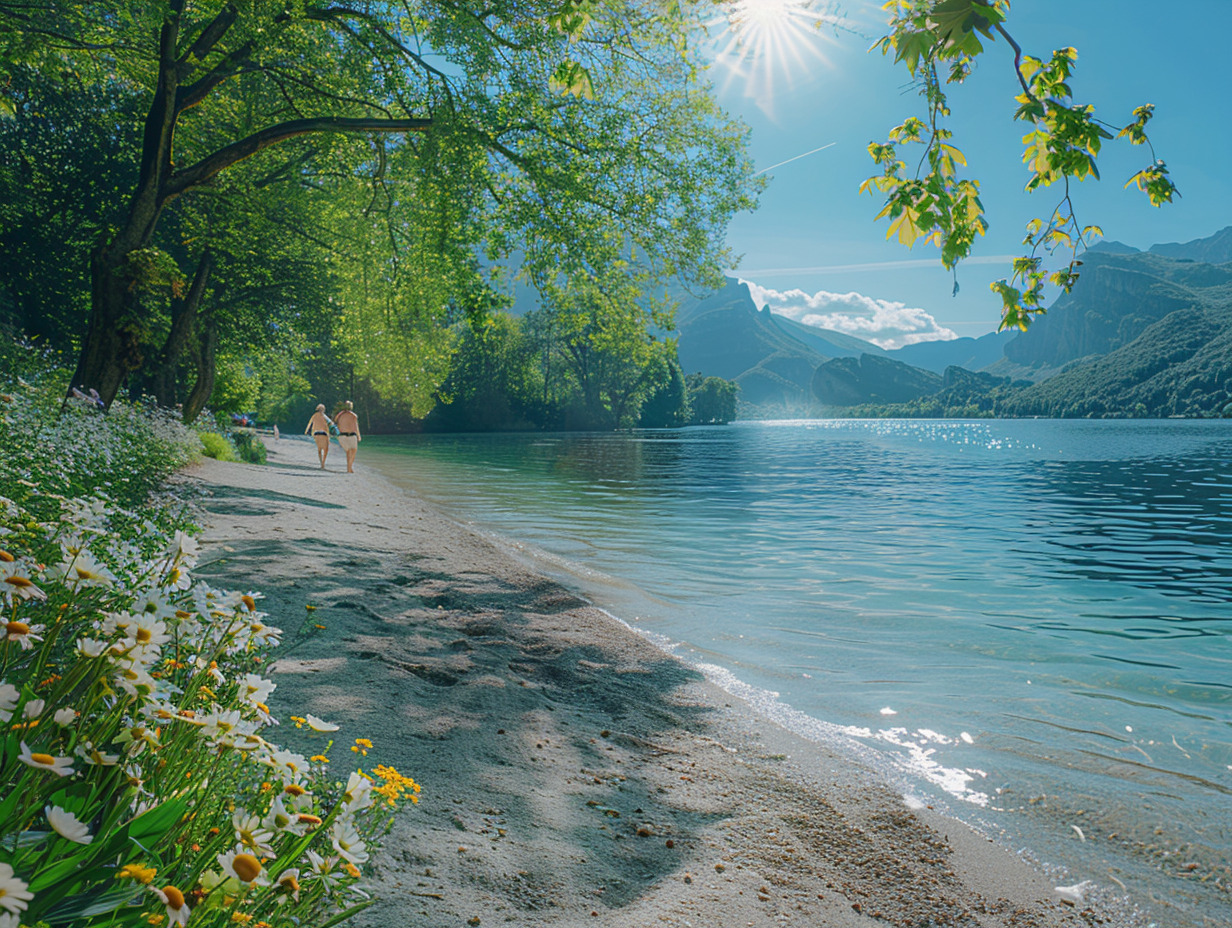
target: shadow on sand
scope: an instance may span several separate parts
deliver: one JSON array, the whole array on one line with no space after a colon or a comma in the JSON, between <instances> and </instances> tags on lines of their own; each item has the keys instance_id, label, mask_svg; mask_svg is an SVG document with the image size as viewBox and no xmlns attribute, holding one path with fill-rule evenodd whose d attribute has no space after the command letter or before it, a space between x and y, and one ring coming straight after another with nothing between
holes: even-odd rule
<instances>
[{"instance_id":1,"label":"shadow on sand","mask_svg":"<svg viewBox=\"0 0 1232 928\"><path fill-rule=\"evenodd\" d=\"M424 785L423 803L397 820L384 866L437 875L419 884L445 888L451 880L498 881L523 912L550 910L572 895L595 893L605 908L623 906L680 865L670 844L688 844L721 815L690 810L662 785L663 766L682 730L695 730L709 709L679 698L678 688L702 677L638 639L631 653L617 653L585 630L598 619L585 602L551 581L515 571L506 579L485 572L453 574L427 569L427 557L344 545L330 539L327 527L316 539L228 541L228 554L198 568L207 581L264 591L260 605L286 634L270 673L278 685L270 706L283 720L309 712L341 725L331 757L340 774L356 762L347 752L356 737L375 742L373 761L391 764ZM338 506L277 493L219 487L204 508L217 514L269 514L290 503L337 510ZM276 739L305 755L318 754L329 737L283 724ZM449 910L444 902L421 902L426 925ZM385 924L379 905L364 924Z\"/></svg>"}]
</instances>

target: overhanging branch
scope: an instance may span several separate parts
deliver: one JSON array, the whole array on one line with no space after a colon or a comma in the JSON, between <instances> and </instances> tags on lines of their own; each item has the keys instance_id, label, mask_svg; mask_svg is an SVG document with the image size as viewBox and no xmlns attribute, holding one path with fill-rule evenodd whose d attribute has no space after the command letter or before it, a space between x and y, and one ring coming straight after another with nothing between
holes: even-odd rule
<instances>
[{"instance_id":1,"label":"overhanging branch","mask_svg":"<svg viewBox=\"0 0 1232 928\"><path fill-rule=\"evenodd\" d=\"M227 168L265 149L291 138L307 135L336 132L350 134L367 132L400 133L427 131L433 124L430 118L391 119L375 118L316 117L289 121L269 127L222 148L193 165L172 174L165 187L165 200L170 201L188 190L205 183Z\"/></svg>"}]
</instances>

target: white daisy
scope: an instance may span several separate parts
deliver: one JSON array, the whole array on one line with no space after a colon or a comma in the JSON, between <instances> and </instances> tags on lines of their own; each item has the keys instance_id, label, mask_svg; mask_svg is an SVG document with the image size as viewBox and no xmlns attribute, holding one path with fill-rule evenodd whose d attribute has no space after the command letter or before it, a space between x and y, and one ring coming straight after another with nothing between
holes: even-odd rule
<instances>
[{"instance_id":1,"label":"white daisy","mask_svg":"<svg viewBox=\"0 0 1232 928\"><path fill-rule=\"evenodd\" d=\"M338 731L340 726L320 719L310 713L305 715L305 719L308 725L313 731L325 733Z\"/></svg>"},{"instance_id":2,"label":"white daisy","mask_svg":"<svg viewBox=\"0 0 1232 928\"><path fill-rule=\"evenodd\" d=\"M23 740L20 744L19 760L32 768L44 770L60 776L66 776L74 773L71 757L58 757L44 753L32 752Z\"/></svg>"},{"instance_id":3,"label":"white daisy","mask_svg":"<svg viewBox=\"0 0 1232 928\"><path fill-rule=\"evenodd\" d=\"M351 772L343 797L346 811L350 813L367 808L371 805L372 782L357 772Z\"/></svg>"},{"instance_id":4,"label":"white daisy","mask_svg":"<svg viewBox=\"0 0 1232 928\"><path fill-rule=\"evenodd\" d=\"M125 651L135 650L144 651L151 648L157 654L157 649L169 639L165 624L153 614L147 613L141 613L131 617L131 620L124 629L125 637L122 646Z\"/></svg>"},{"instance_id":5,"label":"white daisy","mask_svg":"<svg viewBox=\"0 0 1232 928\"><path fill-rule=\"evenodd\" d=\"M177 554L185 558L196 558L200 550L200 543L194 538L188 535L181 530L177 530L167 553L173 556Z\"/></svg>"},{"instance_id":6,"label":"white daisy","mask_svg":"<svg viewBox=\"0 0 1232 928\"><path fill-rule=\"evenodd\" d=\"M287 750L276 750L266 761L269 765L279 771L285 780L297 782L304 777L308 767L308 760L301 755Z\"/></svg>"},{"instance_id":7,"label":"white daisy","mask_svg":"<svg viewBox=\"0 0 1232 928\"><path fill-rule=\"evenodd\" d=\"M49 826L62 837L70 841L81 844L90 844L93 837L84 823L77 819L75 815L58 807L49 805L45 808L45 812Z\"/></svg>"},{"instance_id":8,"label":"white daisy","mask_svg":"<svg viewBox=\"0 0 1232 928\"><path fill-rule=\"evenodd\" d=\"M6 623L4 627L4 641L17 643L22 650L30 650L33 646L33 642L43 640L42 635L44 628L43 624L28 625L22 622L14 620Z\"/></svg>"},{"instance_id":9,"label":"white daisy","mask_svg":"<svg viewBox=\"0 0 1232 928\"><path fill-rule=\"evenodd\" d=\"M131 612L135 615L146 615L165 622L176 616L177 608L160 589L149 589L141 592L130 608Z\"/></svg>"},{"instance_id":10,"label":"white daisy","mask_svg":"<svg viewBox=\"0 0 1232 928\"><path fill-rule=\"evenodd\" d=\"M276 688L276 684L254 673L246 673L240 683L240 697L251 705L256 706L266 702L270 694Z\"/></svg>"},{"instance_id":11,"label":"white daisy","mask_svg":"<svg viewBox=\"0 0 1232 928\"><path fill-rule=\"evenodd\" d=\"M76 711L70 708L64 708L56 711L53 715L53 721L58 725L62 727L66 727L72 724L75 720L77 716Z\"/></svg>"},{"instance_id":12,"label":"white daisy","mask_svg":"<svg viewBox=\"0 0 1232 928\"><path fill-rule=\"evenodd\" d=\"M272 802L269 810L262 822L262 826L270 832L286 832L298 835L306 834L306 828L299 823L296 814L288 810L281 796L276 796Z\"/></svg>"},{"instance_id":13,"label":"white daisy","mask_svg":"<svg viewBox=\"0 0 1232 928\"><path fill-rule=\"evenodd\" d=\"M5 599L10 601L12 597L27 601L32 599L42 601L46 599L46 594L24 573L6 571L3 577L3 585L0 589L4 591Z\"/></svg>"},{"instance_id":14,"label":"white daisy","mask_svg":"<svg viewBox=\"0 0 1232 928\"><path fill-rule=\"evenodd\" d=\"M266 829L258 816L246 813L238 810L233 816L233 827L240 846L246 850L261 857L272 858L276 856L274 851L270 844L273 839L273 832Z\"/></svg>"},{"instance_id":15,"label":"white daisy","mask_svg":"<svg viewBox=\"0 0 1232 928\"><path fill-rule=\"evenodd\" d=\"M89 658L96 658L101 656L107 652L109 647L107 642L94 639L82 638L77 641L77 651L82 657Z\"/></svg>"},{"instance_id":16,"label":"white daisy","mask_svg":"<svg viewBox=\"0 0 1232 928\"><path fill-rule=\"evenodd\" d=\"M119 761L119 755L106 753L98 749L91 742L87 741L79 745L76 750L77 754L88 764L99 766L115 766Z\"/></svg>"},{"instance_id":17,"label":"white daisy","mask_svg":"<svg viewBox=\"0 0 1232 928\"><path fill-rule=\"evenodd\" d=\"M8 722L16 708L20 693L17 688L11 684L0 682L0 722Z\"/></svg>"},{"instance_id":18,"label":"white daisy","mask_svg":"<svg viewBox=\"0 0 1232 928\"><path fill-rule=\"evenodd\" d=\"M105 565L101 563L87 550L80 550L64 572L66 581L73 585L85 587L108 587L114 584L116 580L115 575Z\"/></svg>"},{"instance_id":19,"label":"white daisy","mask_svg":"<svg viewBox=\"0 0 1232 928\"><path fill-rule=\"evenodd\" d=\"M118 664L118 670L113 679L119 686L132 696L147 697L153 693L157 686L157 681L151 677L147 668L137 661L130 659L126 659Z\"/></svg>"},{"instance_id":20,"label":"white daisy","mask_svg":"<svg viewBox=\"0 0 1232 928\"><path fill-rule=\"evenodd\" d=\"M172 885L167 885L160 889L151 886L150 889L160 900L164 904L169 924L183 926L187 924L190 914L190 909L185 900L183 893L176 887Z\"/></svg>"},{"instance_id":21,"label":"white daisy","mask_svg":"<svg viewBox=\"0 0 1232 928\"><path fill-rule=\"evenodd\" d=\"M334 885L342 876L335 868L338 861L336 857L323 857L310 848L305 852L311 864L311 877L319 881L328 889L332 889Z\"/></svg>"},{"instance_id":22,"label":"white daisy","mask_svg":"<svg viewBox=\"0 0 1232 928\"><path fill-rule=\"evenodd\" d=\"M28 891L28 884L16 876L10 864L0 862L0 909L6 910L10 915L15 916L26 909L28 904L34 897L32 893Z\"/></svg>"},{"instance_id":23,"label":"white daisy","mask_svg":"<svg viewBox=\"0 0 1232 928\"><path fill-rule=\"evenodd\" d=\"M299 878L300 872L299 868L292 868L283 872L278 878L275 885L275 892L278 896L278 901L283 904L289 900L298 902L300 890Z\"/></svg>"},{"instance_id":24,"label":"white daisy","mask_svg":"<svg viewBox=\"0 0 1232 928\"><path fill-rule=\"evenodd\" d=\"M176 564L169 567L161 582L163 587L170 590L188 590L192 585L192 580L186 566L182 564Z\"/></svg>"},{"instance_id":25,"label":"white daisy","mask_svg":"<svg viewBox=\"0 0 1232 928\"><path fill-rule=\"evenodd\" d=\"M217 859L224 876L233 877L245 884L266 886L269 882L269 878L259 858L239 847L230 851L218 854Z\"/></svg>"},{"instance_id":26,"label":"white daisy","mask_svg":"<svg viewBox=\"0 0 1232 928\"><path fill-rule=\"evenodd\" d=\"M366 851L366 845L352 823L345 821L336 821L330 828L330 837L332 846L344 858L354 864L361 864L367 861L369 856Z\"/></svg>"}]
</instances>

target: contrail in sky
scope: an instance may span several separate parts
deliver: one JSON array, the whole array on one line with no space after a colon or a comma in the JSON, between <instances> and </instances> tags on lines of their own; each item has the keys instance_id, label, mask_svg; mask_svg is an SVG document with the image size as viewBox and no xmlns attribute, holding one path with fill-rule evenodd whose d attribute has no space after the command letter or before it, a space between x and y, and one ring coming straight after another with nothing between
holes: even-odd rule
<instances>
[{"instance_id":1,"label":"contrail in sky","mask_svg":"<svg viewBox=\"0 0 1232 928\"><path fill-rule=\"evenodd\" d=\"M776 164L756 172L751 176L758 176L789 163L815 153L826 149L835 145L835 141Z\"/></svg>"}]
</instances>

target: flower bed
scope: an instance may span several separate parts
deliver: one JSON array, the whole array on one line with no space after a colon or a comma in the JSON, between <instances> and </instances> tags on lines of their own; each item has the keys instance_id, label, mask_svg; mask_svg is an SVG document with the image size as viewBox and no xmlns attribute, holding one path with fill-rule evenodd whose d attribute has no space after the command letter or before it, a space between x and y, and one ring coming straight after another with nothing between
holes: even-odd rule
<instances>
[{"instance_id":1,"label":"flower bed","mask_svg":"<svg viewBox=\"0 0 1232 928\"><path fill-rule=\"evenodd\" d=\"M292 718L322 742L311 758L283 749L268 737L277 723L265 703L275 685L260 673L282 632L267 623L260 592L215 590L192 576L198 551L187 509L172 498L150 503L150 494L201 449L194 433L169 418L117 404L108 415L72 402L61 415L57 388L17 382L0 397L0 732L0 926L243 925L329 927L371 903L359 885L362 868L402 799L416 800L417 784L388 766L339 775L328 764L337 726L311 716Z\"/></svg>"}]
</instances>

